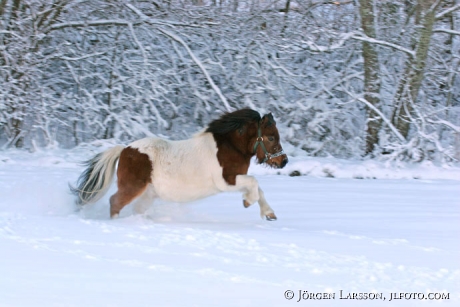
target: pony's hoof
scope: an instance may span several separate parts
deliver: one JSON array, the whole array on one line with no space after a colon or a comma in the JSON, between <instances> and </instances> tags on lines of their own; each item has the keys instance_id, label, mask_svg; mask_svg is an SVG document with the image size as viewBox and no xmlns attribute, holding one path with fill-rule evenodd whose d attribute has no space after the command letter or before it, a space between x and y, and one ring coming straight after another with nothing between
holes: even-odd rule
<instances>
[{"instance_id":1,"label":"pony's hoof","mask_svg":"<svg viewBox=\"0 0 460 307\"><path fill-rule=\"evenodd\" d=\"M117 219L119 216L119 214L113 214L115 215L111 215L111 219Z\"/></svg>"},{"instance_id":2,"label":"pony's hoof","mask_svg":"<svg viewBox=\"0 0 460 307\"><path fill-rule=\"evenodd\" d=\"M246 208L248 208L251 204L245 200L243 200L243 206Z\"/></svg>"},{"instance_id":3,"label":"pony's hoof","mask_svg":"<svg viewBox=\"0 0 460 307\"><path fill-rule=\"evenodd\" d=\"M277 218L274 213L270 213L265 216L267 221L273 221L277 220Z\"/></svg>"}]
</instances>

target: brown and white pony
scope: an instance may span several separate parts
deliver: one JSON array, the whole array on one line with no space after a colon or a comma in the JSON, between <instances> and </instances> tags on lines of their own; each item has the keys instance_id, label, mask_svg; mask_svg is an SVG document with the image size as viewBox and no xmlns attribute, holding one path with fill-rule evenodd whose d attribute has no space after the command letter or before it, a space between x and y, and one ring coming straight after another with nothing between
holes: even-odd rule
<instances>
[{"instance_id":1,"label":"brown and white pony","mask_svg":"<svg viewBox=\"0 0 460 307\"><path fill-rule=\"evenodd\" d=\"M282 149L276 124L271 113L261 117L259 113L250 109L243 109L226 114L210 123L207 128L190 139L178 141L173 141L156 138L146 138L133 142L126 147L119 145L100 153L85 163L88 168L80 175L76 187L71 187L71 191L78 197L77 204L85 204L95 202L105 194L111 184L117 162L118 191L110 199L110 214L112 218L117 217L122 208L139 197L141 206L135 205L134 209L138 213L144 213L146 201L156 198L174 202L188 202L226 191L243 191L243 203L246 208L256 202L260 204L261 216L269 220L277 220L274 212L267 202L255 178L247 175L251 157L255 155L259 163L264 163L275 168L283 168L289 161Z\"/></svg>"}]
</instances>

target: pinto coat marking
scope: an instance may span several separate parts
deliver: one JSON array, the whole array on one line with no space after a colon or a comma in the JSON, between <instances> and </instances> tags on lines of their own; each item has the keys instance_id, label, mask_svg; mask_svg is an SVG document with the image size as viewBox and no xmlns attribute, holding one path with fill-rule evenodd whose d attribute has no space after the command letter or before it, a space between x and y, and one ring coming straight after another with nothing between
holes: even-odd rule
<instances>
[{"instance_id":1,"label":"pinto coat marking","mask_svg":"<svg viewBox=\"0 0 460 307\"><path fill-rule=\"evenodd\" d=\"M133 142L125 148L118 146L97 155L86 163L87 167L78 180L78 188L71 187L72 192L78 196L77 202L81 204L94 202L106 192L113 176L117 160L119 160L117 174L118 191L110 198L110 217L116 217L123 207L137 198L151 201L156 198L177 202L188 202L222 192L233 191L243 191L243 203L246 208L256 202L260 204L261 216L274 221L276 216L266 200L255 178L247 175L251 157L256 155L258 161L266 163L273 167L284 167L288 160L279 143L279 135L272 115L268 114L261 118L258 112L248 109L243 109L232 113L228 113L211 123L206 130L187 140L171 141L158 138L146 138ZM142 213L144 207L134 206L137 212Z\"/></svg>"}]
</instances>

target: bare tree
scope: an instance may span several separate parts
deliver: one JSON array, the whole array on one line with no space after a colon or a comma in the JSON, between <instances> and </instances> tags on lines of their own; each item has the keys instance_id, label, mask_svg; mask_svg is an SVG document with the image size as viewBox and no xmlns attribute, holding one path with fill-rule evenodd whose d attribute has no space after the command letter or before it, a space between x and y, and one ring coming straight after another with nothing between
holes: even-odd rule
<instances>
[{"instance_id":1,"label":"bare tree","mask_svg":"<svg viewBox=\"0 0 460 307\"><path fill-rule=\"evenodd\" d=\"M417 99L424 75L430 42L437 8L441 2L437 0L418 0L414 8L415 32L411 38L412 42L411 47L415 52L414 56L410 57L406 60L405 69L402 75L395 95L394 104L393 123L404 137L408 137L414 105L417 101Z\"/></svg>"},{"instance_id":2,"label":"bare tree","mask_svg":"<svg viewBox=\"0 0 460 307\"><path fill-rule=\"evenodd\" d=\"M381 117L376 113L375 108L380 109L380 71L378 55L376 48L378 47L368 41L363 41L362 52L364 63L364 99L368 101L374 108L367 107L367 117L366 142L366 154L371 154L374 150L375 146L379 141L379 133L382 121ZM375 23L375 17L373 0L360 0L360 12L362 29L365 35L370 38L376 38Z\"/></svg>"}]
</instances>

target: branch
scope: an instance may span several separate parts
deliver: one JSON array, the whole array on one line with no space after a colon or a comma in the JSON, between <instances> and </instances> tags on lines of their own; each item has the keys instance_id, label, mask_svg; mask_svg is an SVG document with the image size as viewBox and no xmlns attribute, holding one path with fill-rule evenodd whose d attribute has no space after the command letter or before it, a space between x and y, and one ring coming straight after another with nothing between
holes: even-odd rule
<instances>
[{"instance_id":1,"label":"branch","mask_svg":"<svg viewBox=\"0 0 460 307\"><path fill-rule=\"evenodd\" d=\"M143 56L144 61L144 65L143 68L147 67L146 59L148 58L145 50L143 46L139 40L138 39L136 34L134 30L134 28L132 24L129 24L129 29L134 40L141 52Z\"/></svg>"},{"instance_id":2,"label":"branch","mask_svg":"<svg viewBox=\"0 0 460 307\"><path fill-rule=\"evenodd\" d=\"M98 53L94 53L86 55L79 57L72 58L72 57L61 56L57 56L57 58L67 61L79 61L88 58L96 56L103 55L106 53L104 52L96 52Z\"/></svg>"},{"instance_id":3,"label":"branch","mask_svg":"<svg viewBox=\"0 0 460 307\"><path fill-rule=\"evenodd\" d=\"M435 16L436 19L440 19L446 15L456 10L460 9L460 4L458 4L440 13Z\"/></svg>"},{"instance_id":4,"label":"branch","mask_svg":"<svg viewBox=\"0 0 460 307\"><path fill-rule=\"evenodd\" d=\"M358 34L351 32L347 32L349 33L344 33L338 34L338 41L330 46L317 46L314 42L310 41L302 41L302 44L307 45L309 49L313 51L320 52L331 51L337 49L342 48L345 42L349 39L353 39L367 42L372 44L376 44L392 48L403 52L407 54L411 57L415 57L415 51L406 48L389 42L376 39L366 36L362 34Z\"/></svg>"},{"instance_id":5,"label":"branch","mask_svg":"<svg viewBox=\"0 0 460 307\"><path fill-rule=\"evenodd\" d=\"M445 120L439 119L441 120L437 120L427 119L427 123L428 122L432 124L441 124L446 126L450 128L456 132L456 133L460 133L460 126L457 126Z\"/></svg>"},{"instance_id":6,"label":"branch","mask_svg":"<svg viewBox=\"0 0 460 307\"><path fill-rule=\"evenodd\" d=\"M152 24L168 26L177 26L192 27L201 28L203 24L204 25L219 25L222 23L216 22L204 22L199 24L182 23L171 21L162 21L149 17L143 13L138 9L131 4L125 4L128 8L138 15L142 19L141 21Z\"/></svg>"},{"instance_id":7,"label":"branch","mask_svg":"<svg viewBox=\"0 0 460 307\"><path fill-rule=\"evenodd\" d=\"M455 35L460 35L460 31L456 31L448 29L434 29L433 32L441 32L450 34Z\"/></svg>"},{"instance_id":8,"label":"branch","mask_svg":"<svg viewBox=\"0 0 460 307\"><path fill-rule=\"evenodd\" d=\"M401 46L388 42L379 40L365 36L361 35L354 35L350 38L354 39L380 45L390 47L397 50L401 51L407 54L412 57L415 57L415 52L412 50L410 50Z\"/></svg>"},{"instance_id":9,"label":"branch","mask_svg":"<svg viewBox=\"0 0 460 307\"><path fill-rule=\"evenodd\" d=\"M72 27L73 28L81 27L94 26L127 26L132 23L127 21L121 20L114 20L108 19L110 20L99 20L95 21L79 22L72 22L55 24L49 27L48 31L44 31L45 33L51 31L51 30L55 30Z\"/></svg>"},{"instance_id":10,"label":"branch","mask_svg":"<svg viewBox=\"0 0 460 307\"><path fill-rule=\"evenodd\" d=\"M391 121L387 119L383 113L377 108L365 99L363 98L357 97L348 91L349 90L344 89L347 94L353 98L363 103L377 113L388 126L392 131L402 142L406 142L406 140L394 126L391 122Z\"/></svg>"}]
</instances>

